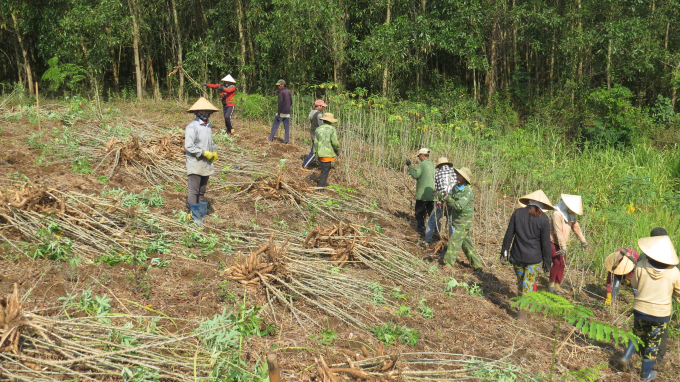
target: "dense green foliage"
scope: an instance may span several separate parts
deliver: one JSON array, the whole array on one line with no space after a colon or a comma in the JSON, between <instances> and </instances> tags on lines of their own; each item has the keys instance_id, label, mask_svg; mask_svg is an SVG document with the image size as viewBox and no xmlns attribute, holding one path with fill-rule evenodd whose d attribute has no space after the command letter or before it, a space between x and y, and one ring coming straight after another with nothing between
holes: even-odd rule
<instances>
[{"instance_id":1,"label":"dense green foliage","mask_svg":"<svg viewBox=\"0 0 680 382\"><path fill-rule=\"evenodd\" d=\"M440 0L320 1L241 0L226 3L213 0L51 0L47 3L34 0L8 0L0 5L0 49L4 56L0 66L0 83L23 82L33 93L32 82L44 79L54 91L100 91L105 94L178 95L178 74L168 76L179 61L197 82L215 82L229 72L239 81L239 88L255 92L271 92L274 81L282 76L295 88L329 82L363 93L387 95L424 101L460 96L459 88L484 105L505 100L521 113L532 112L542 99L549 98L556 110L571 110L571 117L586 125L588 134L607 140L620 140L629 135L633 116L629 104L672 110L675 105L680 75L680 36L677 32L680 10L678 2L665 0L557 1L526 0L500 1L474 0ZM188 85L185 90L198 95L201 90ZM602 132L613 124L616 131Z\"/></svg>"}]
</instances>

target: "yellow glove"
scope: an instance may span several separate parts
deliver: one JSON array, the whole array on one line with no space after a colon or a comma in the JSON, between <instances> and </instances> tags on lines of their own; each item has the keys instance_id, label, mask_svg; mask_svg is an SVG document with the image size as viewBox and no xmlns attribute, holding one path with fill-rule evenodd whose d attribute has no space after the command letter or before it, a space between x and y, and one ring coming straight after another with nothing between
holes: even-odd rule
<instances>
[{"instance_id":1,"label":"yellow glove","mask_svg":"<svg viewBox=\"0 0 680 382\"><path fill-rule=\"evenodd\" d=\"M217 154L216 152L204 151L203 154L203 156L207 159L212 162L215 162L218 158Z\"/></svg>"},{"instance_id":2,"label":"yellow glove","mask_svg":"<svg viewBox=\"0 0 680 382\"><path fill-rule=\"evenodd\" d=\"M610 306L612 302L612 297L611 293L607 293L607 296L605 302L605 306Z\"/></svg>"}]
</instances>

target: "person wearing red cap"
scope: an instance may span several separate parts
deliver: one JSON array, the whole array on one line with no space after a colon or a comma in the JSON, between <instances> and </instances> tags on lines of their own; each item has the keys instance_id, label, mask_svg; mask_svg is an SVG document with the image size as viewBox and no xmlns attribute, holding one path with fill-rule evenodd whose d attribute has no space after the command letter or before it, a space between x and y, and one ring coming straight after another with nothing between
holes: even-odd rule
<instances>
[{"instance_id":1,"label":"person wearing red cap","mask_svg":"<svg viewBox=\"0 0 680 382\"><path fill-rule=\"evenodd\" d=\"M314 107L311 111L308 117L311 123L310 129L311 149L310 153L304 158L301 168L304 171L309 171L307 168L308 166L315 157L314 152L314 142L316 129L325 123L321 119L323 116L323 112L324 108L328 106L323 100L319 99L315 101Z\"/></svg>"},{"instance_id":2,"label":"person wearing red cap","mask_svg":"<svg viewBox=\"0 0 680 382\"><path fill-rule=\"evenodd\" d=\"M222 79L224 85L214 84L201 84L204 86L221 91L221 99L222 103L226 129L228 134L234 134L234 129L230 119L233 112L235 105L234 99L236 90L234 78L229 74Z\"/></svg>"}]
</instances>

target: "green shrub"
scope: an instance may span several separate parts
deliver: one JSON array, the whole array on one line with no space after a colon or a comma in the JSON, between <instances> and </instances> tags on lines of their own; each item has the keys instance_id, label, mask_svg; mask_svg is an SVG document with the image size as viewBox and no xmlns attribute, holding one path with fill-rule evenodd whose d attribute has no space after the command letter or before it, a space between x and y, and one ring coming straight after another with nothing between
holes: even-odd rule
<instances>
[{"instance_id":1,"label":"green shrub","mask_svg":"<svg viewBox=\"0 0 680 382\"><path fill-rule=\"evenodd\" d=\"M389 346L399 341L405 345L415 346L420 338L420 333L414 329L410 329L405 326L400 327L395 324L387 323L379 327L374 327L370 330L376 337L386 345Z\"/></svg>"},{"instance_id":2,"label":"green shrub","mask_svg":"<svg viewBox=\"0 0 680 382\"><path fill-rule=\"evenodd\" d=\"M73 251L72 248L73 243L71 239L64 237L61 227L56 222L51 222L48 226L39 230L37 235L40 240L37 244L35 251L28 254L33 258L47 258L56 261L63 261L70 260Z\"/></svg>"}]
</instances>

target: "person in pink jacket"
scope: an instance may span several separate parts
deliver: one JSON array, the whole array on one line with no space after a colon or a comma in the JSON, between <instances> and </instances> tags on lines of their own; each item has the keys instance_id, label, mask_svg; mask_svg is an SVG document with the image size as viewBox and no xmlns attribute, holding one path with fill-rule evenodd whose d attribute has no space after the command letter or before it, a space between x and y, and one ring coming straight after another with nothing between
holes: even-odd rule
<instances>
[{"instance_id":1,"label":"person in pink jacket","mask_svg":"<svg viewBox=\"0 0 680 382\"><path fill-rule=\"evenodd\" d=\"M581 196L575 195L561 194L561 201L555 205L551 225L551 238L552 266L550 271L549 286L550 293L563 293L561 286L563 278L565 266L565 261L570 233L573 231L579 239L583 250L588 245L576 220L576 215L583 215L583 210Z\"/></svg>"}]
</instances>

